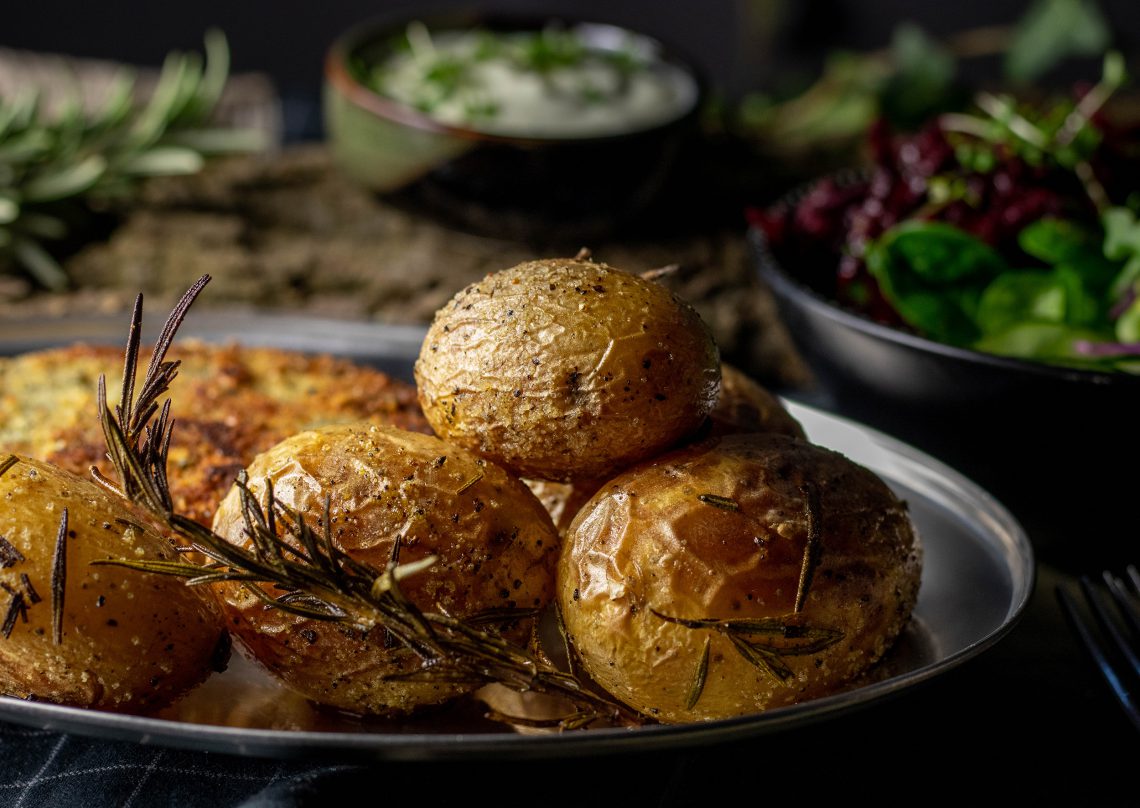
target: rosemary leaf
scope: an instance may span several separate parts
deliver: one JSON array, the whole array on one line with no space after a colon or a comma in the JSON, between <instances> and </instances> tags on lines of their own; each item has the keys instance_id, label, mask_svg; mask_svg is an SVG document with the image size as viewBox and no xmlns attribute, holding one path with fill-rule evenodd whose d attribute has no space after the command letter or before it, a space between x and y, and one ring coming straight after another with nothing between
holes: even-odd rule
<instances>
[{"instance_id":1,"label":"rosemary leaf","mask_svg":"<svg viewBox=\"0 0 1140 808\"><path fill-rule=\"evenodd\" d=\"M67 287L69 281L66 274L46 250L36 241L25 237L13 236L10 239L10 248L17 261L40 283L46 288L56 292Z\"/></svg>"},{"instance_id":2,"label":"rosemary leaf","mask_svg":"<svg viewBox=\"0 0 1140 808\"><path fill-rule=\"evenodd\" d=\"M0 195L0 225L5 225L13 222L20 216L20 205L18 201L7 195Z\"/></svg>"},{"instance_id":3,"label":"rosemary leaf","mask_svg":"<svg viewBox=\"0 0 1140 808\"><path fill-rule=\"evenodd\" d=\"M90 189L103 175L107 168L107 160L100 155L91 155L79 163L61 168L52 172L41 172L36 174L34 179L24 185L21 196L25 204L48 202L79 195Z\"/></svg>"},{"instance_id":4,"label":"rosemary leaf","mask_svg":"<svg viewBox=\"0 0 1140 808\"><path fill-rule=\"evenodd\" d=\"M818 490L812 482L806 482L800 487L804 496L808 526L808 534L803 553L794 606L794 613L801 612L806 601L815 570L818 565L822 546L821 508Z\"/></svg>"},{"instance_id":5,"label":"rosemary leaf","mask_svg":"<svg viewBox=\"0 0 1140 808\"><path fill-rule=\"evenodd\" d=\"M4 537L0 535L0 568L8 568L26 559L21 552Z\"/></svg>"},{"instance_id":6,"label":"rosemary leaf","mask_svg":"<svg viewBox=\"0 0 1140 808\"><path fill-rule=\"evenodd\" d=\"M0 477L1 477L20 461L16 455L7 455L9 456L2 461L0 461Z\"/></svg>"},{"instance_id":7,"label":"rosemary leaf","mask_svg":"<svg viewBox=\"0 0 1140 808\"><path fill-rule=\"evenodd\" d=\"M22 615L26 618L26 605L22 594L18 592L13 592L9 601L9 605L2 624L0 627L0 633L5 639L9 638L18 618Z\"/></svg>"},{"instance_id":8,"label":"rosemary leaf","mask_svg":"<svg viewBox=\"0 0 1140 808\"><path fill-rule=\"evenodd\" d=\"M463 494L483 479L483 474L480 472L470 479L463 483L457 491L457 494Z\"/></svg>"},{"instance_id":9,"label":"rosemary leaf","mask_svg":"<svg viewBox=\"0 0 1140 808\"><path fill-rule=\"evenodd\" d=\"M747 642L738 636L730 634L728 636L734 647L744 659L779 682L785 681L793 675L792 671L778 656L767 649Z\"/></svg>"},{"instance_id":10,"label":"rosemary leaf","mask_svg":"<svg viewBox=\"0 0 1140 808\"><path fill-rule=\"evenodd\" d=\"M22 573L20 577L21 579L21 584L28 597L29 602L34 605L42 601L42 599L32 584L30 578L26 573Z\"/></svg>"},{"instance_id":11,"label":"rosemary leaf","mask_svg":"<svg viewBox=\"0 0 1140 808\"><path fill-rule=\"evenodd\" d=\"M123 173L136 177L155 176L173 176L197 173L205 165L203 155L188 147L172 145L164 147L157 147L146 152L127 159L120 163L118 167Z\"/></svg>"},{"instance_id":12,"label":"rosemary leaf","mask_svg":"<svg viewBox=\"0 0 1140 808\"><path fill-rule=\"evenodd\" d=\"M190 578L201 576L204 569L199 565L182 562L155 560L105 559L89 561L91 566L110 566L121 567L146 572Z\"/></svg>"},{"instance_id":13,"label":"rosemary leaf","mask_svg":"<svg viewBox=\"0 0 1140 808\"><path fill-rule=\"evenodd\" d=\"M62 639L66 578L66 547L68 531L68 509L64 507L61 517L57 534L52 564L51 582L53 642L57 645L62 644Z\"/></svg>"},{"instance_id":14,"label":"rosemary leaf","mask_svg":"<svg viewBox=\"0 0 1140 808\"><path fill-rule=\"evenodd\" d=\"M686 701L685 710L692 710L698 702L703 692L707 678L711 643L711 639L706 636L702 652Z\"/></svg>"},{"instance_id":15,"label":"rosemary leaf","mask_svg":"<svg viewBox=\"0 0 1140 808\"><path fill-rule=\"evenodd\" d=\"M732 499L713 494L704 493L697 496L698 500L703 503L708 504L723 510L732 511L739 511L740 507L739 503Z\"/></svg>"}]
</instances>

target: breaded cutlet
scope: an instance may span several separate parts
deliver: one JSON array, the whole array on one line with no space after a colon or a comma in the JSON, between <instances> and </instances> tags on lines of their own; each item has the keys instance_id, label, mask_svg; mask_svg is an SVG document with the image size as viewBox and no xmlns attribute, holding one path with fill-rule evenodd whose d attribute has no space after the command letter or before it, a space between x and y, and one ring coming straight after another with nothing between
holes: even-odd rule
<instances>
[{"instance_id":1,"label":"breaded cutlet","mask_svg":"<svg viewBox=\"0 0 1140 808\"><path fill-rule=\"evenodd\" d=\"M380 371L342 359L276 349L186 340L175 343L166 358L182 363L169 394L175 424L169 458L170 485L177 511L208 525L216 508L237 475L256 455L293 434L318 425L354 421L370 421L422 432L431 431L420 411L414 386ZM86 476L93 464L114 480L96 410L96 386L99 375L106 375L109 402L119 400L123 360L122 348L76 345L0 358L0 451L32 456ZM149 357L145 351L140 361L140 382Z\"/></svg>"}]
</instances>

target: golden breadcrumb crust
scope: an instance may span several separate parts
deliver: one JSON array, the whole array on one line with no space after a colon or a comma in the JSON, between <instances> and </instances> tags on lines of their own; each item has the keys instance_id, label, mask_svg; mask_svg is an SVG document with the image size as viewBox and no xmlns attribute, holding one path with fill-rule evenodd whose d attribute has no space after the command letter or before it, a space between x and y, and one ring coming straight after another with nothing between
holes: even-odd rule
<instances>
[{"instance_id":1,"label":"golden breadcrumb crust","mask_svg":"<svg viewBox=\"0 0 1140 808\"><path fill-rule=\"evenodd\" d=\"M182 362L170 392L175 425L170 454L170 482L176 510L207 525L239 471L248 466L255 456L293 434L322 425L363 420L423 432L431 432L420 412L413 386L372 368L328 356L313 356L285 350L187 340L176 343L166 358ZM109 476L113 471L105 458L103 437L96 415L96 382L101 373L107 377L108 399L118 402L122 370L122 347L76 345L0 359L0 451L35 457L87 477L93 464ZM148 358L144 352L140 365L143 369Z\"/></svg>"}]
</instances>

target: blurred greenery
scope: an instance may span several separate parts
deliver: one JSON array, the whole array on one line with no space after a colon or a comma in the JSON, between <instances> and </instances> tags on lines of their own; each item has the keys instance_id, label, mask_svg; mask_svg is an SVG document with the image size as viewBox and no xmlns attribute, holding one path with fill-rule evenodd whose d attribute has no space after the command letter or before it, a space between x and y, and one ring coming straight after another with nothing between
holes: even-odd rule
<instances>
[{"instance_id":1,"label":"blurred greenery","mask_svg":"<svg viewBox=\"0 0 1140 808\"><path fill-rule=\"evenodd\" d=\"M896 25L887 48L864 52L840 49L830 52L819 75L807 86L787 95L760 89L744 93L739 100L716 109L712 125L750 141L781 173L794 178L802 169L803 179L856 162L868 128L880 118L900 130L912 129L939 112L963 110L972 99L974 89L963 75L966 62L985 57L998 57L1001 67L994 83L1014 88L1039 83L1071 59L1103 55L1114 45L1107 21L1094 0L1035 0L1020 18L1008 26L963 31L938 38L908 20Z\"/></svg>"},{"instance_id":2,"label":"blurred greenery","mask_svg":"<svg viewBox=\"0 0 1140 808\"><path fill-rule=\"evenodd\" d=\"M229 77L229 47L221 31L210 31L205 38L205 54L172 52L168 55L154 89L144 104L135 100L135 77L125 70L96 110L88 111L78 88L60 113L49 113L41 102L39 87L29 87L24 95L0 99L0 271L28 274L43 287L59 290L71 283L59 262L56 247L84 232L97 207L128 201L139 182L149 177L196 173L210 155L256 150L266 146L262 133L213 127L209 122Z\"/></svg>"}]
</instances>

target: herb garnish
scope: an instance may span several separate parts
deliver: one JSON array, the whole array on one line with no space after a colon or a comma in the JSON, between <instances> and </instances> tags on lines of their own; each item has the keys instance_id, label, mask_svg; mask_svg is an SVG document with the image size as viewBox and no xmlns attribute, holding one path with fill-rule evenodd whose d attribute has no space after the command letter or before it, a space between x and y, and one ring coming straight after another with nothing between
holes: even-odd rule
<instances>
[{"instance_id":1,"label":"herb garnish","mask_svg":"<svg viewBox=\"0 0 1140 808\"><path fill-rule=\"evenodd\" d=\"M844 635L842 630L805 625L795 616L802 612L821 553L821 515L818 491L812 483L805 481L800 487L804 497L808 534L803 552L792 618L689 619L668 615L654 609L649 610L656 616L668 622L692 629L713 630L728 638L737 652L747 661L778 681L784 681L794 674L781 657L816 653L839 641ZM707 640L686 704L686 709L692 709L700 698L707 674L709 644ZM739 507L734 501L705 494L698 498L715 505L714 500L721 500Z\"/></svg>"},{"instance_id":2,"label":"herb garnish","mask_svg":"<svg viewBox=\"0 0 1140 808\"><path fill-rule=\"evenodd\" d=\"M431 31L420 21L412 21L391 48L389 54L374 64L359 56L351 64L361 80L372 89L446 122L518 126L510 121L514 113L505 112L520 103L512 86L524 87L519 97L526 99L536 86L548 97L568 102L569 113L607 104L617 112L630 96L634 76L650 73L650 65L632 40L616 48L596 45L576 29L553 23L534 31L448 30Z\"/></svg>"},{"instance_id":3,"label":"herb garnish","mask_svg":"<svg viewBox=\"0 0 1140 808\"><path fill-rule=\"evenodd\" d=\"M844 635L841 630L803 625L780 618L706 619L686 619L673 616L651 609L653 614L663 620L692 629L713 630L727 637L744 659L781 682L794 675L791 669L782 661L782 657L816 653L839 641Z\"/></svg>"},{"instance_id":4,"label":"herb garnish","mask_svg":"<svg viewBox=\"0 0 1140 808\"><path fill-rule=\"evenodd\" d=\"M140 182L148 177L196 173L209 156L262 149L266 143L262 133L220 128L209 123L228 78L229 52L225 37L220 31L207 32L204 56L173 52L167 57L150 98L141 106L134 101L134 79L124 70L98 110L88 115L79 96L72 98L60 114L50 118L44 114L35 90L0 100L0 272L9 264L26 272L43 286L54 290L66 287L70 281L47 245L70 236L94 209L107 209L128 199Z\"/></svg>"},{"instance_id":5,"label":"herb garnish","mask_svg":"<svg viewBox=\"0 0 1140 808\"><path fill-rule=\"evenodd\" d=\"M692 710L698 702L703 692L707 677L711 644L711 638L706 636L705 641L690 690L686 700L685 709Z\"/></svg>"},{"instance_id":6,"label":"herb garnish","mask_svg":"<svg viewBox=\"0 0 1140 808\"><path fill-rule=\"evenodd\" d=\"M821 511L818 490L810 481L805 481L801 487L801 491L805 498L808 534L803 553L794 607L794 612L798 614L802 611L818 564L822 546L821 541Z\"/></svg>"},{"instance_id":7,"label":"herb garnish","mask_svg":"<svg viewBox=\"0 0 1140 808\"><path fill-rule=\"evenodd\" d=\"M53 643L57 645L62 644L63 614L65 595L67 563L66 558L66 548L68 532L68 508L63 508L61 516L53 555L51 579Z\"/></svg>"},{"instance_id":8,"label":"herb garnish","mask_svg":"<svg viewBox=\"0 0 1140 808\"><path fill-rule=\"evenodd\" d=\"M720 509L730 511L740 511L740 505L735 500L714 494L702 493L697 498L700 502L711 505Z\"/></svg>"},{"instance_id":9,"label":"herb garnish","mask_svg":"<svg viewBox=\"0 0 1140 808\"><path fill-rule=\"evenodd\" d=\"M4 537L0 535L0 568L8 568L26 559L22 553Z\"/></svg>"}]
</instances>

